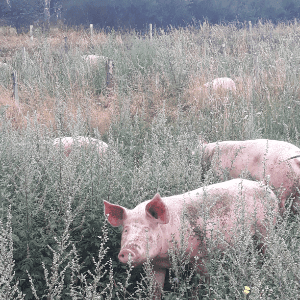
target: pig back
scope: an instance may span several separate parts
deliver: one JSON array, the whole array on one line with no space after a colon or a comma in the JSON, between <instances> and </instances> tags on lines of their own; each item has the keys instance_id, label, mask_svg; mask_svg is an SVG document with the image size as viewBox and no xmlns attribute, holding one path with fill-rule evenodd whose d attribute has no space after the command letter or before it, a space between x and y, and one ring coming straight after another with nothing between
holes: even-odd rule
<instances>
[{"instance_id":1,"label":"pig back","mask_svg":"<svg viewBox=\"0 0 300 300\"><path fill-rule=\"evenodd\" d=\"M183 194L181 197L170 197L164 200L168 207L170 212L169 234L175 236L178 243L180 246L180 228L184 227L183 221L187 229L187 233L190 234L189 241L189 246L193 247L195 253L200 249L205 252L204 236L209 239L214 238L218 235L224 236L224 245L219 245L222 249L227 243L231 243L231 239L239 225L242 221L252 235L256 235L265 236L267 229L269 223L275 223L278 206L278 201L274 193L266 186L261 183L242 179L234 179L224 182L215 184Z\"/></svg>"}]
</instances>

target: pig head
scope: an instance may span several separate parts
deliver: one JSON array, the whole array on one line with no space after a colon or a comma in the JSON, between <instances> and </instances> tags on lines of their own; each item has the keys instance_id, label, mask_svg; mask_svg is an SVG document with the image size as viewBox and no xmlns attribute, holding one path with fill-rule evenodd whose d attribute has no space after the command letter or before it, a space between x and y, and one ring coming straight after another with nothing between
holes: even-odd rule
<instances>
[{"instance_id":1,"label":"pig head","mask_svg":"<svg viewBox=\"0 0 300 300\"><path fill-rule=\"evenodd\" d=\"M108 202L104 201L105 210L105 214L108 215L108 221L113 227L122 226L123 228L121 246L121 250L118 257L121 262L127 263L129 258L130 253L133 265L139 265L146 261L148 251L148 256L152 258L160 255L163 248L164 235L160 225L169 223L169 212L167 207L162 200L159 194L156 194L153 199L146 204L139 205L133 210L129 210L121 206L115 205Z\"/></svg>"}]
</instances>

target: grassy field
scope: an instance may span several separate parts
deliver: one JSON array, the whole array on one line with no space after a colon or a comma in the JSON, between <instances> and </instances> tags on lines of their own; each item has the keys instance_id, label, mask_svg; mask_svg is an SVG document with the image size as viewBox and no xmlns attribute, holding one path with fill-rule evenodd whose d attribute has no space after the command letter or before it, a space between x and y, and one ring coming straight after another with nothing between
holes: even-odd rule
<instances>
[{"instance_id":1,"label":"grassy field","mask_svg":"<svg viewBox=\"0 0 300 300\"><path fill-rule=\"evenodd\" d=\"M150 299L154 289L150 263L134 270L119 263L117 257L120 247L121 232L108 225L104 225L103 200L132 208L140 202L151 199L157 191L163 196L179 194L219 181L212 172L202 170L200 156L190 153L197 147L199 135L211 142L219 140L240 140L262 138L284 140L299 146L300 116L300 27L297 23L274 26L270 23L260 24L249 29L239 24L225 26L204 24L199 27L171 28L167 31L157 30L152 40L133 31L104 33L96 32L92 39L84 29L52 28L48 35L36 28L33 41L26 35L17 35L11 30L1 27L0 36L0 63L0 175L0 211L2 223L0 239L0 290L1 298L16 299L17 284L20 299ZM167 275L163 299L190 299L196 292L199 299L300 299L300 218L287 212L285 216L280 217L265 241L268 250L264 256L254 250L251 238L243 231L240 235L240 241L223 253L211 249L208 266L211 281L205 281L203 276L194 272L180 248L173 257L173 267ZM106 142L111 150L101 158L88 149L75 149L68 158L50 143L57 136L93 136ZM80 57L89 54L105 56L113 60L115 87L112 92L106 89L105 63L91 66ZM217 77L231 77L237 84L237 93L204 92L199 89L203 84ZM12 97L11 70L17 70L20 102L16 103ZM243 292L246 285L251 288L247 297ZM68 42L67 52L64 43L65 35Z\"/></svg>"}]
</instances>

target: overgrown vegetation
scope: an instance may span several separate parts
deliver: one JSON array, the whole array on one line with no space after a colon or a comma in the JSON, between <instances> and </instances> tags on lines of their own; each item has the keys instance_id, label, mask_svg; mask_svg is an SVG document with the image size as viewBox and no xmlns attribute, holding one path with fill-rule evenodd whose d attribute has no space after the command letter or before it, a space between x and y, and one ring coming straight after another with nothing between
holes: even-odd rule
<instances>
[{"instance_id":1,"label":"overgrown vegetation","mask_svg":"<svg viewBox=\"0 0 300 300\"><path fill-rule=\"evenodd\" d=\"M109 225L104 225L103 199L131 208L159 192L163 196L179 194L218 181L211 172L202 170L200 156L190 154L197 146L199 133L209 141L233 139L269 138L289 141L299 146L298 138L299 126L299 77L298 68L300 27L296 25L279 25L263 24L249 30L223 26L210 26L205 22L200 29L190 28L160 32L150 40L133 32L109 34L97 33L92 41L84 31L54 32L48 37L36 32L34 41L30 45L27 36L3 36L9 42L3 47L2 58L8 65L1 66L0 79L1 122L0 145L1 238L0 242L1 256L10 258L0 263L5 272L0 272L1 292L6 299L16 299L19 286L18 298L30 299L142 299L148 296L152 288L151 265L131 269L119 263L117 257L120 246L120 232ZM299 217L288 214L278 219L275 229L270 232L265 242L268 249L264 257L254 249L251 238L245 235L224 253L211 252L208 266L210 282L202 281L203 277L189 268L188 261L173 259L173 266L166 279L164 299L187 299L196 294L201 299L242 299L245 285L251 288L249 299L298 299L300 278ZM106 141L111 149L102 158L87 149L75 149L68 158L50 144L55 136L89 135ZM95 54L110 57L114 60L116 85L114 95L108 95L105 86L105 70L101 62L94 69L80 58L81 54ZM197 88L214 77L232 77L237 83L237 94L204 93ZM10 67L18 71L19 77L20 113L11 97ZM60 45L64 34L68 35L69 51L65 54ZM25 56L15 48L27 44ZM180 252L170 254L180 257Z\"/></svg>"}]
</instances>

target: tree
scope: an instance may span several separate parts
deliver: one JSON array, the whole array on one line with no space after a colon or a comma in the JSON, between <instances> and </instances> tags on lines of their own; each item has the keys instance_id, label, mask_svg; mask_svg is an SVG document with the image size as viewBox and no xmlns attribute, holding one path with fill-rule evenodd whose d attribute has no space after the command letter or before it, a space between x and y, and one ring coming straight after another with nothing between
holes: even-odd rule
<instances>
[{"instance_id":1,"label":"tree","mask_svg":"<svg viewBox=\"0 0 300 300\"><path fill-rule=\"evenodd\" d=\"M48 32L50 28L50 0L45 0L44 5L44 17L45 27Z\"/></svg>"}]
</instances>

